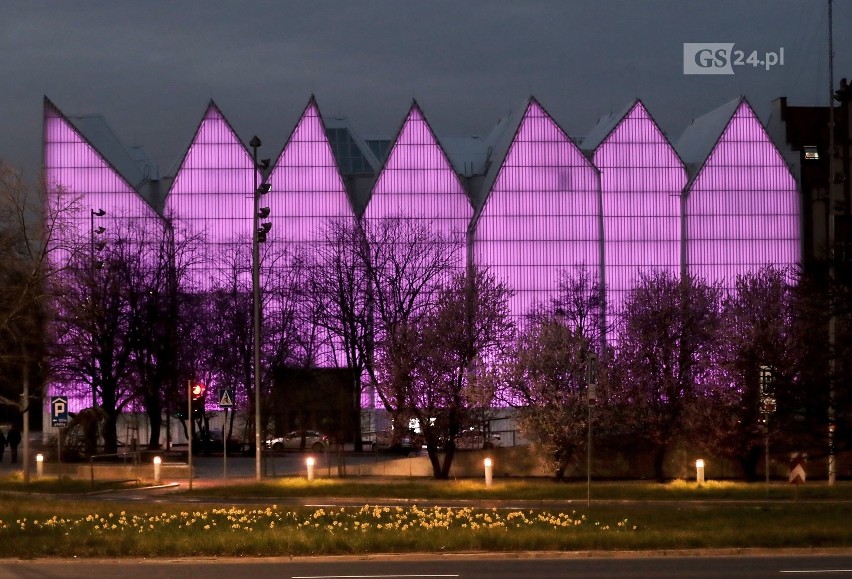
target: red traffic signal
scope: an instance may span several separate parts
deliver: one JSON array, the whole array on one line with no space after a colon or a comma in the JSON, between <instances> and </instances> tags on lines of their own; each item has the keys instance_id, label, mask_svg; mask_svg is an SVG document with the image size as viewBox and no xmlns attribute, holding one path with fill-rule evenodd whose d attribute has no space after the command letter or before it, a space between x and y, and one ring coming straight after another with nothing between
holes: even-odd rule
<instances>
[{"instance_id":1,"label":"red traffic signal","mask_svg":"<svg viewBox=\"0 0 852 579\"><path fill-rule=\"evenodd\" d=\"M206 387L203 383L197 382L192 384L191 389L191 393L193 400L198 400L204 397L206 392Z\"/></svg>"}]
</instances>

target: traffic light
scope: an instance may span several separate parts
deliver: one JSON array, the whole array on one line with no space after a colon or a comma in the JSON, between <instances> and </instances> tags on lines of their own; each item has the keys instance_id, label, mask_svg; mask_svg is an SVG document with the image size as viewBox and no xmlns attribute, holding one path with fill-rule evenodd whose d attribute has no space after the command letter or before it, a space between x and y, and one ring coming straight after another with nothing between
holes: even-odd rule
<instances>
[{"instance_id":1,"label":"traffic light","mask_svg":"<svg viewBox=\"0 0 852 579\"><path fill-rule=\"evenodd\" d=\"M191 389L192 387L192 400L204 399L206 391L206 387L203 383L197 382L192 384Z\"/></svg>"},{"instance_id":2,"label":"traffic light","mask_svg":"<svg viewBox=\"0 0 852 579\"><path fill-rule=\"evenodd\" d=\"M202 382L193 382L191 385L191 390L192 406L191 410L193 419L197 419L203 416L205 407L206 387Z\"/></svg>"}]
</instances>

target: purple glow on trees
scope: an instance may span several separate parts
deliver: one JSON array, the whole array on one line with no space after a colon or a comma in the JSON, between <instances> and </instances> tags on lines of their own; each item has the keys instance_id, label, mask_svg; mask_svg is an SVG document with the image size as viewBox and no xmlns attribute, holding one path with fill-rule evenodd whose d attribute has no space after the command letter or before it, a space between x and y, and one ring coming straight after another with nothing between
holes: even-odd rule
<instances>
[{"instance_id":1,"label":"purple glow on trees","mask_svg":"<svg viewBox=\"0 0 852 579\"><path fill-rule=\"evenodd\" d=\"M489 267L498 279L505 280L516 293L510 300L510 313L515 316L523 316L537 303L549 303L557 288L558 269L583 264L596 269L600 267L601 221L598 172L559 126L535 100L530 100L515 136L478 218L474 243L475 261L478 265Z\"/></svg>"},{"instance_id":2,"label":"purple glow on trees","mask_svg":"<svg viewBox=\"0 0 852 579\"><path fill-rule=\"evenodd\" d=\"M226 247L251 234L252 222L252 194L254 190L255 169L252 157L215 104L211 102L182 161L168 194L165 207L166 216L175 216L192 234L205 236L204 252L200 262L193 266L190 282L199 289L206 289L221 276L226 276L230 268L224 256L228 252ZM258 182L262 181L258 172Z\"/></svg>"},{"instance_id":3,"label":"purple glow on trees","mask_svg":"<svg viewBox=\"0 0 852 579\"><path fill-rule=\"evenodd\" d=\"M415 101L403 124L373 189L371 199L364 213L364 219L399 218L423 220L429 223L431 228L444 236L462 243L473 213L470 201L459 179L424 115ZM460 251L460 267L465 263L465 253Z\"/></svg>"},{"instance_id":4,"label":"purple glow on trees","mask_svg":"<svg viewBox=\"0 0 852 579\"><path fill-rule=\"evenodd\" d=\"M151 225L156 226L160 218L117 171L49 100L44 101L44 169L47 203L63 213L63 226L59 230L60 237L49 241L62 249L51 254L54 267L64 267L74 259L79 263L88 258L88 241L93 234L92 227L105 227L108 233L117 229L121 222L152 220ZM48 393L68 396L69 410L75 412L92 405L92 386L83 376L76 379L48 385ZM94 216L92 212L102 209L107 213L102 216ZM71 204L68 197L75 199ZM59 203L63 208L57 209Z\"/></svg>"},{"instance_id":5,"label":"purple glow on trees","mask_svg":"<svg viewBox=\"0 0 852 579\"><path fill-rule=\"evenodd\" d=\"M289 258L316 255L318 244L325 243L325 231L330 222L340 220L354 222L354 215L350 201L326 134L325 128L316 100L312 97L275 164L268 180L272 190L261 199L261 205L270 208L270 220L274 223L266 243L287 244ZM306 327L312 337L306 345L307 355L317 366L345 366L345 355L340 345L311 319L305 319ZM288 267L285 263L278 267ZM269 304L274 309L277 304Z\"/></svg>"},{"instance_id":6,"label":"purple glow on trees","mask_svg":"<svg viewBox=\"0 0 852 579\"><path fill-rule=\"evenodd\" d=\"M719 282L732 289L737 275L756 271L768 264L784 267L797 265L800 260L800 203L795 181L782 157L747 102L742 100L700 170L690 185L686 202L686 246L687 266L690 273L708 280Z\"/></svg>"},{"instance_id":7,"label":"purple glow on trees","mask_svg":"<svg viewBox=\"0 0 852 579\"><path fill-rule=\"evenodd\" d=\"M600 170L605 242L605 271L608 325L612 326L621 308L625 295L635 284L643 271L664 270L676 276L680 271L681 243L680 195L687 181L685 167L667 139L641 102L637 100L626 114L594 150L593 161ZM610 340L616 333L609 333Z\"/></svg>"}]
</instances>

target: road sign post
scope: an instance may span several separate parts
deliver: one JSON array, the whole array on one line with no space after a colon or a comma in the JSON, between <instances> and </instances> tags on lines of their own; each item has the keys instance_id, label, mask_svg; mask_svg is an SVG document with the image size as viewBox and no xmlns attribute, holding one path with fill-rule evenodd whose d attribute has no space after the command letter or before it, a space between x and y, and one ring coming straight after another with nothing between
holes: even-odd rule
<instances>
[{"instance_id":1,"label":"road sign post","mask_svg":"<svg viewBox=\"0 0 852 579\"><path fill-rule=\"evenodd\" d=\"M234 390L232 389L223 388L218 391L219 406L224 410L225 415L225 419L222 430L223 450L223 478L227 480L227 457L228 451L227 447L228 439L227 435L228 415L229 410L234 406Z\"/></svg>"},{"instance_id":2,"label":"road sign post","mask_svg":"<svg viewBox=\"0 0 852 579\"><path fill-rule=\"evenodd\" d=\"M792 453L791 458L789 472L789 483L795 485L796 491L795 496L797 501L799 485L805 484L806 474L804 466L806 461L806 455L803 453Z\"/></svg>"},{"instance_id":3,"label":"road sign post","mask_svg":"<svg viewBox=\"0 0 852 579\"><path fill-rule=\"evenodd\" d=\"M67 426L68 418L68 399L64 396L53 396L50 403L51 415L51 423L52 427L63 427Z\"/></svg>"}]
</instances>

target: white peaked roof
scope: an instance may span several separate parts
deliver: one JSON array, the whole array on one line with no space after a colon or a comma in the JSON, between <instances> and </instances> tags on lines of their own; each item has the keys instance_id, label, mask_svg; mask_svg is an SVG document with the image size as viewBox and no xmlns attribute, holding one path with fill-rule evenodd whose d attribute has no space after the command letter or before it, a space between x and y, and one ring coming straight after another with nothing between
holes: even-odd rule
<instances>
[{"instance_id":1,"label":"white peaked roof","mask_svg":"<svg viewBox=\"0 0 852 579\"><path fill-rule=\"evenodd\" d=\"M484 206L491 189L501 169L503 163L514 140L528 108L534 100L531 96L526 98L518 108L513 110L494 127L485 140L485 174L478 188L469 192L476 219Z\"/></svg>"},{"instance_id":2,"label":"white peaked roof","mask_svg":"<svg viewBox=\"0 0 852 579\"><path fill-rule=\"evenodd\" d=\"M586 151L594 151L610 134L618 125L621 121L632 109L639 102L635 100L619 111L612 112L600 118L597 123L587 134L582 141L581 148Z\"/></svg>"},{"instance_id":3,"label":"white peaked roof","mask_svg":"<svg viewBox=\"0 0 852 579\"><path fill-rule=\"evenodd\" d=\"M158 179L156 168L141 146L128 148L120 141L103 116L99 115L79 115L65 117L79 132L115 169L131 186L137 187L147 179Z\"/></svg>"},{"instance_id":4,"label":"white peaked roof","mask_svg":"<svg viewBox=\"0 0 852 579\"><path fill-rule=\"evenodd\" d=\"M709 155L738 108L744 100L741 96L726 103L714 110L696 119L688 126L675 145L676 150L683 162L696 168L702 165Z\"/></svg>"}]
</instances>

